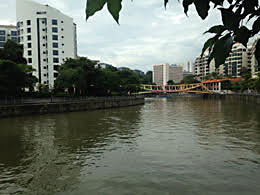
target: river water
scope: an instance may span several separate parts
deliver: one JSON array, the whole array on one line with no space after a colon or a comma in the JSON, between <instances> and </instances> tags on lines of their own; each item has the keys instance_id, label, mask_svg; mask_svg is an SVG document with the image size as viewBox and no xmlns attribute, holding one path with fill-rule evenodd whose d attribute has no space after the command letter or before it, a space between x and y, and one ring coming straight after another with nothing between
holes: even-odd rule
<instances>
[{"instance_id":1,"label":"river water","mask_svg":"<svg viewBox=\"0 0 260 195\"><path fill-rule=\"evenodd\" d=\"M255 194L260 195L260 107L255 105L216 100L205 100L198 98L174 98L172 99L147 99L145 105L140 106L106 110L22 117L18 118L0 119L0 194L69 194L73 195L88 194L177 194L217 194Z\"/></svg>"}]
</instances>

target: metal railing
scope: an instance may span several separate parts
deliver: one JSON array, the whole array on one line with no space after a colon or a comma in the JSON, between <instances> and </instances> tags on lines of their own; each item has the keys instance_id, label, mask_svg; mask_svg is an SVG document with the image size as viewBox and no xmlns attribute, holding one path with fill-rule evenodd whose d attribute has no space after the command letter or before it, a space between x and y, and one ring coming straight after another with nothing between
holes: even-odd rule
<instances>
[{"instance_id":1,"label":"metal railing","mask_svg":"<svg viewBox=\"0 0 260 195\"><path fill-rule=\"evenodd\" d=\"M29 104L56 103L66 103L79 102L86 101L84 102L104 101L108 101L115 100L113 101L120 100L128 100L141 99L145 97L138 95L140 96L119 96L99 97L91 97L87 96L73 97L55 97L37 98L30 98L26 97L16 98L9 98L11 97L5 98L0 98L0 105L16 105Z\"/></svg>"}]
</instances>

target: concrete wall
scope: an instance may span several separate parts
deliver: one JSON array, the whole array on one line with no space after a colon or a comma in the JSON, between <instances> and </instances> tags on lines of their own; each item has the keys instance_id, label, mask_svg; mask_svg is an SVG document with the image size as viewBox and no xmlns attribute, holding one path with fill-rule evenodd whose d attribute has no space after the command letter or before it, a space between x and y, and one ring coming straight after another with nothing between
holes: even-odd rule
<instances>
[{"instance_id":1,"label":"concrete wall","mask_svg":"<svg viewBox=\"0 0 260 195\"><path fill-rule=\"evenodd\" d=\"M28 104L18 105L0 105L0 118L7 117L12 117L30 115L35 115L66 112L81 111L94 110L99 109L103 109L123 107L131 106L140 105L144 104L144 98L142 97L135 97L137 98L131 97L132 98L125 97L121 97L123 98L107 98L99 99L88 101L77 101L71 102L49 103Z\"/></svg>"},{"instance_id":2,"label":"concrete wall","mask_svg":"<svg viewBox=\"0 0 260 195\"><path fill-rule=\"evenodd\" d=\"M211 94L213 95L209 95L203 96L209 98L222 99L234 102L240 102L238 101L249 103L255 104L259 104L260 106L260 95L256 95L242 94Z\"/></svg>"}]
</instances>

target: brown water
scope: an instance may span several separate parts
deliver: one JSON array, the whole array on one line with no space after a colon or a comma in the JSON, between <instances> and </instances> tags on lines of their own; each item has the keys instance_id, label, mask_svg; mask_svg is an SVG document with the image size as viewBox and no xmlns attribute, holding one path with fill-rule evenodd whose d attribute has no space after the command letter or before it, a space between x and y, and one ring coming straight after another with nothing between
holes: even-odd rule
<instances>
[{"instance_id":1,"label":"brown water","mask_svg":"<svg viewBox=\"0 0 260 195\"><path fill-rule=\"evenodd\" d=\"M260 106L240 103L235 104L224 101L210 100L203 100L199 98L179 98L170 100L164 99L147 99L145 105L141 106L107 110L72 113L4 119L0 119L0 194L69 194L73 195L86 194L195 194L201 195L206 194L260 194Z\"/></svg>"}]
</instances>

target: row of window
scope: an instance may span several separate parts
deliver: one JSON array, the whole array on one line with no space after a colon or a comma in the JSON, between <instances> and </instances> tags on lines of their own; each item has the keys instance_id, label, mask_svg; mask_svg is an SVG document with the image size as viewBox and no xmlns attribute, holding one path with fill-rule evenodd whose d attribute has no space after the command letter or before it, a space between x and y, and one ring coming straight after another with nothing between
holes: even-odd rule
<instances>
[{"instance_id":1,"label":"row of window","mask_svg":"<svg viewBox=\"0 0 260 195\"><path fill-rule=\"evenodd\" d=\"M6 37L2 36L0 36L0 41L5 42L6 41ZM16 37L11 37L11 40L15 42L18 42L18 38Z\"/></svg>"},{"instance_id":2,"label":"row of window","mask_svg":"<svg viewBox=\"0 0 260 195\"><path fill-rule=\"evenodd\" d=\"M53 58L53 63L59 63L59 58ZM28 63L32 63L32 58L28 58ZM28 55L31 56L32 55L32 51L28 51ZM42 60L46 62L48 60L49 59L44 59ZM55 70L55 69L54 68L54 70Z\"/></svg>"},{"instance_id":3,"label":"row of window","mask_svg":"<svg viewBox=\"0 0 260 195\"><path fill-rule=\"evenodd\" d=\"M7 33L7 31L5 30L0 30L0 35L6 35ZM17 31L11 31L11 36L17 36Z\"/></svg>"}]
</instances>

